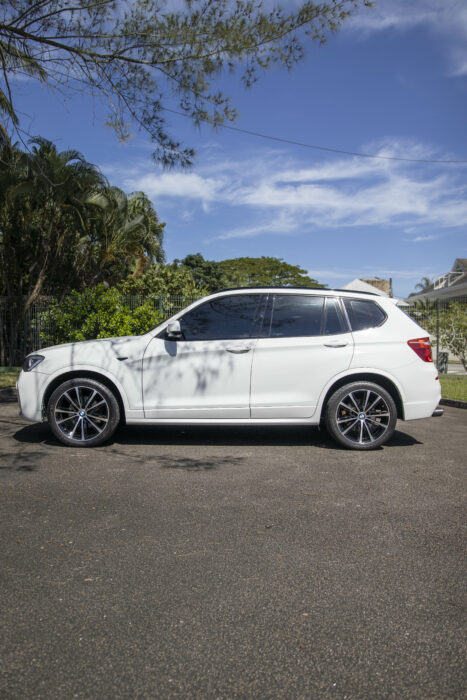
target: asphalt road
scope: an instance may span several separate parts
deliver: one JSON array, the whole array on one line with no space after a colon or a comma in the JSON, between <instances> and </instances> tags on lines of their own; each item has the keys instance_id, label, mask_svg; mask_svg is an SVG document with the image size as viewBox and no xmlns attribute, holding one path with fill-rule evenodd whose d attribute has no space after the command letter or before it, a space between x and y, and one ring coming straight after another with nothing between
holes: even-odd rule
<instances>
[{"instance_id":1,"label":"asphalt road","mask_svg":"<svg viewBox=\"0 0 467 700\"><path fill-rule=\"evenodd\" d=\"M43 425L28 425L18 417L15 404L0 405L0 487L2 616L0 698L184 698L460 698L465 696L465 567L464 548L467 411L446 407L444 418L400 424L391 444L371 454L342 451L317 429L180 428L127 428L119 432L113 444L92 450L61 447Z\"/></svg>"}]
</instances>

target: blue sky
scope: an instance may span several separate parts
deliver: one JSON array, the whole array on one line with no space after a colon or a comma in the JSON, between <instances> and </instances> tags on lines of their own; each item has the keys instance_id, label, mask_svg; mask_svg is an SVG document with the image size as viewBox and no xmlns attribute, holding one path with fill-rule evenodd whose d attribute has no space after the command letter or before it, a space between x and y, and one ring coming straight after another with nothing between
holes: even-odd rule
<instances>
[{"instance_id":1,"label":"blue sky","mask_svg":"<svg viewBox=\"0 0 467 700\"><path fill-rule=\"evenodd\" d=\"M337 288L356 277L392 277L395 295L407 296L422 276L431 277L449 270L456 257L467 257L467 165L426 164L349 156L275 142L227 130L195 129L187 119L170 115L171 134L197 149L197 159L191 171L163 171L151 161L151 146L136 129L130 141L122 145L103 123L103 108L79 96L66 100L31 82L22 82L15 101L28 131L54 140L60 149L77 148L116 184L127 191L144 190L151 198L166 227L165 247L168 261L199 251L208 259L269 255L300 265L321 282ZM467 160L467 5L464 0L379 0L373 9L362 10L322 47L311 46L305 60L290 73L276 69L264 75L249 92L229 76L219 82L240 113L236 127L295 141L350 151L425 160Z\"/></svg>"}]
</instances>

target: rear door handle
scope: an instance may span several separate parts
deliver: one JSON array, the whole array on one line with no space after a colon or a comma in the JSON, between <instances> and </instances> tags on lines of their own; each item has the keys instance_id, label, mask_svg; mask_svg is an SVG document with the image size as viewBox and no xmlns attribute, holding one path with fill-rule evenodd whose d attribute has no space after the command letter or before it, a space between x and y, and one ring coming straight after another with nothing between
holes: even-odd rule
<instances>
[{"instance_id":1,"label":"rear door handle","mask_svg":"<svg viewBox=\"0 0 467 700\"><path fill-rule=\"evenodd\" d=\"M251 346L226 346L226 350L231 353L238 354L240 354L248 352L251 350Z\"/></svg>"},{"instance_id":2,"label":"rear door handle","mask_svg":"<svg viewBox=\"0 0 467 700\"><path fill-rule=\"evenodd\" d=\"M348 345L348 343L346 342L331 342L329 343L324 343L324 345L325 347L336 348L344 347Z\"/></svg>"}]
</instances>

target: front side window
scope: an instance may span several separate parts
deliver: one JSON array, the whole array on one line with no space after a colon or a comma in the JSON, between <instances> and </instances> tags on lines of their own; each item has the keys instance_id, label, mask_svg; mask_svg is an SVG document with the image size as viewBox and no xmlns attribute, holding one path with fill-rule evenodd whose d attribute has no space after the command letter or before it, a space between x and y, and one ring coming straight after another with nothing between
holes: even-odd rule
<instances>
[{"instance_id":1,"label":"front side window","mask_svg":"<svg viewBox=\"0 0 467 700\"><path fill-rule=\"evenodd\" d=\"M259 294L241 294L215 298L200 305L188 312L179 319L181 327L183 339L187 341L204 340L242 339L255 337L259 313L260 303L264 296Z\"/></svg>"},{"instance_id":2,"label":"front side window","mask_svg":"<svg viewBox=\"0 0 467 700\"><path fill-rule=\"evenodd\" d=\"M263 336L276 338L281 337L297 337L321 335L324 306L324 297L291 295L275 295L270 298L269 310L264 325Z\"/></svg>"},{"instance_id":3,"label":"front side window","mask_svg":"<svg viewBox=\"0 0 467 700\"><path fill-rule=\"evenodd\" d=\"M363 329L374 328L382 324L387 317L385 313L377 303L371 300L367 300L344 298L344 303L347 313L352 331L365 330Z\"/></svg>"}]
</instances>

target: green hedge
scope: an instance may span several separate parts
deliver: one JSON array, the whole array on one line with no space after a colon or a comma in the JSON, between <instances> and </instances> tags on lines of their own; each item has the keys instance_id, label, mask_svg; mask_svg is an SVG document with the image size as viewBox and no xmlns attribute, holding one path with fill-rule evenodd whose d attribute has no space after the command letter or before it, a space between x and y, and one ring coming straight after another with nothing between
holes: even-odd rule
<instances>
[{"instance_id":1,"label":"green hedge","mask_svg":"<svg viewBox=\"0 0 467 700\"><path fill-rule=\"evenodd\" d=\"M143 334L156 326L163 320L163 316L152 300L145 301L136 306L130 305L116 288L105 289L103 285L98 285L82 292L73 291L63 301L52 300L48 310L41 314L40 320L42 341L49 345L100 338Z\"/></svg>"}]
</instances>

